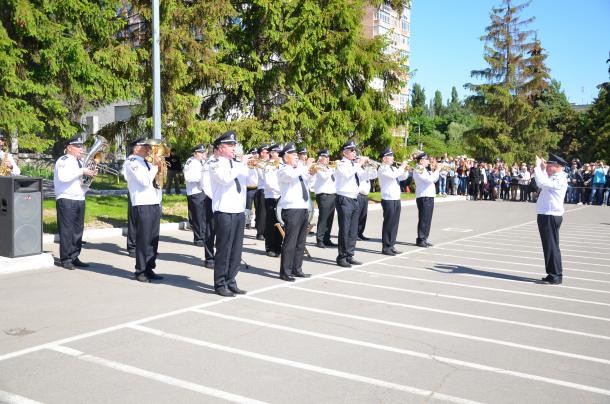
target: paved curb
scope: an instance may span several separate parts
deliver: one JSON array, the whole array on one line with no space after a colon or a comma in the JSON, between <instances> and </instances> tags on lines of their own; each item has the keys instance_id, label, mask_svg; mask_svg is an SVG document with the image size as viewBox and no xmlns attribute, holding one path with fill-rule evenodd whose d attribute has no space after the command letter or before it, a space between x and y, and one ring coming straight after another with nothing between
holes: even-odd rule
<instances>
[{"instance_id":1,"label":"paved curb","mask_svg":"<svg viewBox=\"0 0 610 404\"><path fill-rule=\"evenodd\" d=\"M0 257L0 275L13 273L27 270L47 268L54 266L54 260L52 254L48 253L42 253L35 255L16 258Z\"/></svg>"}]
</instances>

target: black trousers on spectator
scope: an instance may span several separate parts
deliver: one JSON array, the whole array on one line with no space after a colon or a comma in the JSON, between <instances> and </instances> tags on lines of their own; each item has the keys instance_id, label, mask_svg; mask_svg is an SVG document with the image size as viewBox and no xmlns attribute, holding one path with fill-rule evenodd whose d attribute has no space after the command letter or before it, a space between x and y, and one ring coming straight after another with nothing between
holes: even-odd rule
<instances>
[{"instance_id":1,"label":"black trousers on spectator","mask_svg":"<svg viewBox=\"0 0 610 404\"><path fill-rule=\"evenodd\" d=\"M180 186L179 175L181 171L172 170L168 170L167 173L167 177L165 189L166 194L170 194L170 189L173 181L174 184L175 194L180 194Z\"/></svg>"},{"instance_id":2,"label":"black trousers on spectator","mask_svg":"<svg viewBox=\"0 0 610 404\"><path fill-rule=\"evenodd\" d=\"M416 199L416 203L418 208L418 232L417 243L423 242L427 242L429 236L434 207L434 197L420 197Z\"/></svg>"},{"instance_id":3,"label":"black trousers on spectator","mask_svg":"<svg viewBox=\"0 0 610 404\"><path fill-rule=\"evenodd\" d=\"M204 225L205 221L205 209L204 204L205 194L201 192L199 193L187 196L187 201L190 225L193 233L193 241L196 243L205 243L205 229Z\"/></svg>"},{"instance_id":4,"label":"black trousers on spectator","mask_svg":"<svg viewBox=\"0 0 610 404\"><path fill-rule=\"evenodd\" d=\"M368 213L368 195L359 194L358 197L358 233L357 231L358 236L362 236L365 229Z\"/></svg>"},{"instance_id":5,"label":"black trousers on spectator","mask_svg":"<svg viewBox=\"0 0 610 404\"><path fill-rule=\"evenodd\" d=\"M290 276L294 273L302 272L302 265L306 240L308 224L308 209L283 209L281 213L284 224L285 236L283 242L281 254L280 274Z\"/></svg>"},{"instance_id":6,"label":"black trousers on spectator","mask_svg":"<svg viewBox=\"0 0 610 404\"><path fill-rule=\"evenodd\" d=\"M136 256L135 275L136 277L142 274L150 274L156 266L156 260L159 238L161 211L161 206L157 204L155 205L142 205L134 206L133 210L136 227Z\"/></svg>"},{"instance_id":7,"label":"black trousers on spectator","mask_svg":"<svg viewBox=\"0 0 610 404\"><path fill-rule=\"evenodd\" d=\"M62 264L69 263L75 260L80 254L82 246L82 239L84 227L85 200L73 200L64 198L56 199L56 204L57 220L60 239L60 260Z\"/></svg>"},{"instance_id":8,"label":"black trousers on spectator","mask_svg":"<svg viewBox=\"0 0 610 404\"><path fill-rule=\"evenodd\" d=\"M265 202L264 189L258 189L255 194L254 198L255 214L255 224L257 232L257 236L265 234L266 220L266 210Z\"/></svg>"},{"instance_id":9,"label":"black trousers on spectator","mask_svg":"<svg viewBox=\"0 0 610 404\"><path fill-rule=\"evenodd\" d=\"M559 232L562 222L562 216L557 216L537 214L537 222L543 249L546 273L555 280L562 278L562 262L559 244Z\"/></svg>"},{"instance_id":10,"label":"black trousers on spectator","mask_svg":"<svg viewBox=\"0 0 610 404\"><path fill-rule=\"evenodd\" d=\"M203 224L204 228L205 240L205 261L213 261L214 259L215 237L216 239L215 225L214 216L212 208L212 199L207 196L204 199L204 219L205 219Z\"/></svg>"},{"instance_id":11,"label":"black trousers on spectator","mask_svg":"<svg viewBox=\"0 0 610 404\"><path fill-rule=\"evenodd\" d=\"M281 234L275 225L278 222L276 214L276 210L278 199L270 198L265 198L265 205L267 209L266 216L265 235L265 250L277 253L279 255L282 249L282 238Z\"/></svg>"},{"instance_id":12,"label":"black trousers on spectator","mask_svg":"<svg viewBox=\"0 0 610 404\"><path fill-rule=\"evenodd\" d=\"M214 224L216 231L216 240L217 246L215 258L214 273L214 288L218 289L237 286L235 278L238 273L242 254L245 216L243 212L239 213L227 213L216 211L214 214Z\"/></svg>"},{"instance_id":13,"label":"black trousers on spectator","mask_svg":"<svg viewBox=\"0 0 610 404\"><path fill-rule=\"evenodd\" d=\"M321 194L316 194L316 199L318 207L318 221L316 231L316 241L326 243L332 242L330 237L332 226L334 219L336 199L336 194L329 194L323 193Z\"/></svg>"},{"instance_id":14,"label":"black trousers on spectator","mask_svg":"<svg viewBox=\"0 0 610 404\"><path fill-rule=\"evenodd\" d=\"M382 239L382 247L383 251L390 251L395 246L401 211L401 200L383 200L381 201L383 212Z\"/></svg>"},{"instance_id":15,"label":"black trousers on spectator","mask_svg":"<svg viewBox=\"0 0 610 404\"><path fill-rule=\"evenodd\" d=\"M136 245L136 226L135 219L131 202L130 194L128 192L127 197L128 202L127 221L127 230L126 245L126 249L128 253L135 253Z\"/></svg>"},{"instance_id":16,"label":"black trousers on spectator","mask_svg":"<svg viewBox=\"0 0 610 404\"><path fill-rule=\"evenodd\" d=\"M355 247L357 239L358 221L358 199L337 195L336 198L336 206L338 218L339 231L338 240L338 251L337 262L353 257L355 252Z\"/></svg>"}]
</instances>

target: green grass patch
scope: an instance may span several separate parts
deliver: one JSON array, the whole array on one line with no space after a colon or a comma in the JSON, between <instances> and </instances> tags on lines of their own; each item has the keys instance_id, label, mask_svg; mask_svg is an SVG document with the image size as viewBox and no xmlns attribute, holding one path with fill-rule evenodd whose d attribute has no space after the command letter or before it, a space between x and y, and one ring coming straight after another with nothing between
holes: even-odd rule
<instances>
[{"instance_id":1,"label":"green grass patch","mask_svg":"<svg viewBox=\"0 0 610 404\"><path fill-rule=\"evenodd\" d=\"M127 211L128 203L126 194L119 196L86 196L85 219L85 228L102 228L125 227L127 223ZM187 203L185 195L163 195L163 214L161 220L162 223L187 221ZM43 232L53 234L58 232L56 215L55 200L45 200L43 203Z\"/></svg>"}]
</instances>

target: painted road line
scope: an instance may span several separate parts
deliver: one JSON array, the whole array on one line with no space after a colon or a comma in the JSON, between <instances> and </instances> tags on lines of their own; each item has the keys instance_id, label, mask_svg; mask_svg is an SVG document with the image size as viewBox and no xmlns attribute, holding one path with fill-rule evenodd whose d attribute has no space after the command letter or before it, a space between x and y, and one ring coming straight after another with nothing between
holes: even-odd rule
<instances>
[{"instance_id":1,"label":"painted road line","mask_svg":"<svg viewBox=\"0 0 610 404\"><path fill-rule=\"evenodd\" d=\"M42 404L42 403L16 394L1 390L0 391L0 403L13 404Z\"/></svg>"},{"instance_id":2,"label":"painted road line","mask_svg":"<svg viewBox=\"0 0 610 404\"><path fill-rule=\"evenodd\" d=\"M480 248L488 250L502 251L505 253L497 255L512 255L512 251L507 253L507 247L491 247L484 245L490 243L480 243L481 245L465 242L459 242L454 244L456 245L464 247L472 247L472 249L478 249ZM561 252L562 258L566 257L599 260L610 261L610 258L606 258L586 256L569 254L566 254L564 248L561 248L562 254ZM531 253L532 257L530 258L540 258L542 254L542 250L541 249L537 250L519 250L518 253L522 258L524 253ZM610 272L603 272L593 271L593 273L597 273L610 274ZM582 264L584 263L581 261L576 262L572 261L562 261L565 262L570 262ZM610 264L606 264L609 268L610 268ZM579 271L585 272L583 269Z\"/></svg>"}]
</instances>

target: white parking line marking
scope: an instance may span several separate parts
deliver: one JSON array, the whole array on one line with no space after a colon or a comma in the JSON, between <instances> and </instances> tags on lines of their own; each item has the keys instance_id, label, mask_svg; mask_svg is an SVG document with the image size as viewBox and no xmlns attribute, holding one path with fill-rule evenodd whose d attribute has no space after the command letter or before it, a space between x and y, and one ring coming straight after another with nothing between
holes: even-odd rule
<instances>
[{"instance_id":1,"label":"white parking line marking","mask_svg":"<svg viewBox=\"0 0 610 404\"><path fill-rule=\"evenodd\" d=\"M443 400L454 403L464 404L468 403L473 404L478 402L453 396L390 382L378 379L309 364L290 360L282 358L231 347L162 331L157 329L136 325L129 327L129 328L161 337L211 349L230 353L276 364L313 372L342 379L359 382L380 387L409 393L433 399Z\"/></svg>"},{"instance_id":2,"label":"white parking line marking","mask_svg":"<svg viewBox=\"0 0 610 404\"><path fill-rule=\"evenodd\" d=\"M234 394L213 388L190 382L125 364L87 354L72 348L56 345L50 345L46 348L57 352L88 362L103 366L126 373L163 383L172 386L199 393L207 396L214 397L237 403L245 403L258 404L263 402L239 395Z\"/></svg>"},{"instance_id":3,"label":"white parking line marking","mask_svg":"<svg viewBox=\"0 0 610 404\"><path fill-rule=\"evenodd\" d=\"M0 390L0 402L8 404L42 404L42 403L16 394Z\"/></svg>"},{"instance_id":4,"label":"white parking line marking","mask_svg":"<svg viewBox=\"0 0 610 404\"><path fill-rule=\"evenodd\" d=\"M457 241L453 244L482 245L492 245L508 247L518 247L520 250L526 247L524 244L514 243L507 241L497 242L485 239L484 240L474 239L462 241ZM567 251L583 252L583 248L577 249L569 249L570 244L561 243L560 248L562 252ZM602 255L610 255L610 253L606 252L593 251L591 247L587 247L587 253L597 254ZM541 245L537 244L533 250L526 250L528 251L537 253L542 254L542 249ZM605 251L609 248L600 247L595 249L602 249ZM507 254L512 254L512 251L508 251ZM527 247L532 247L528 244Z\"/></svg>"},{"instance_id":5,"label":"white parking line marking","mask_svg":"<svg viewBox=\"0 0 610 404\"><path fill-rule=\"evenodd\" d=\"M475 245L472 243L464 242L464 243L458 241L455 245L463 247L472 247L471 252L476 252L476 249L480 249L480 248L488 250L503 251L503 254L496 254L498 255L508 255L512 257L513 251L507 251L506 246L502 247L491 247L483 245ZM562 254L562 258L566 257L599 260L610 261L610 258L605 258L586 256L577 255L569 254L565 254L565 249L561 247ZM527 258L522 254L529 253L533 256L530 258L540 258L542 254L542 250L540 249L538 250L519 250L518 253L520 257ZM610 272L590 271L586 271L581 269L578 271L584 272L601 273L606 274L610 274ZM570 262L574 263L583 264L582 260L577 262L571 261L567 261L563 260L563 262ZM610 264L606 264L607 265L610 269Z\"/></svg>"},{"instance_id":6,"label":"white parking line marking","mask_svg":"<svg viewBox=\"0 0 610 404\"><path fill-rule=\"evenodd\" d=\"M610 340L610 336L602 335L567 329L517 321L504 319L495 317L485 316L454 311L439 309L384 300L368 298L357 296L339 293L315 290L306 288L294 287L292 289L304 291L311 293L337 297L348 299L411 309L450 315L460 317L469 318L507 324L539 329L549 331L576 335L605 340ZM382 285L367 284L362 282L349 282L357 285L390 290L402 291L401 289ZM337 279L327 277L324 279L335 280Z\"/></svg>"},{"instance_id":7,"label":"white parking line marking","mask_svg":"<svg viewBox=\"0 0 610 404\"><path fill-rule=\"evenodd\" d=\"M474 231L472 230L474 229L460 228L445 228L441 231L453 232L466 233Z\"/></svg>"},{"instance_id":8,"label":"white parking line marking","mask_svg":"<svg viewBox=\"0 0 610 404\"><path fill-rule=\"evenodd\" d=\"M610 395L610 390L601 389L596 387L531 374L494 367L477 363L464 361L441 356L428 354L385 345L377 344L359 340L295 328L276 324L208 311L208 310L197 309L192 311L218 318L254 325L258 327L264 327L317 338L383 351L435 361L484 371L552 384L605 395Z\"/></svg>"},{"instance_id":9,"label":"white parking line marking","mask_svg":"<svg viewBox=\"0 0 610 404\"><path fill-rule=\"evenodd\" d=\"M595 357L534 346L496 339L487 338L463 333L453 332L426 327L415 326L403 323L383 320L362 316L321 309L312 308L303 306L290 304L278 301L245 296L245 299L272 305L284 307L321 314L367 322L418 331L470 340L504 346L531 351L539 352L552 355L585 361L610 365L610 360L602 358Z\"/></svg>"}]
</instances>

